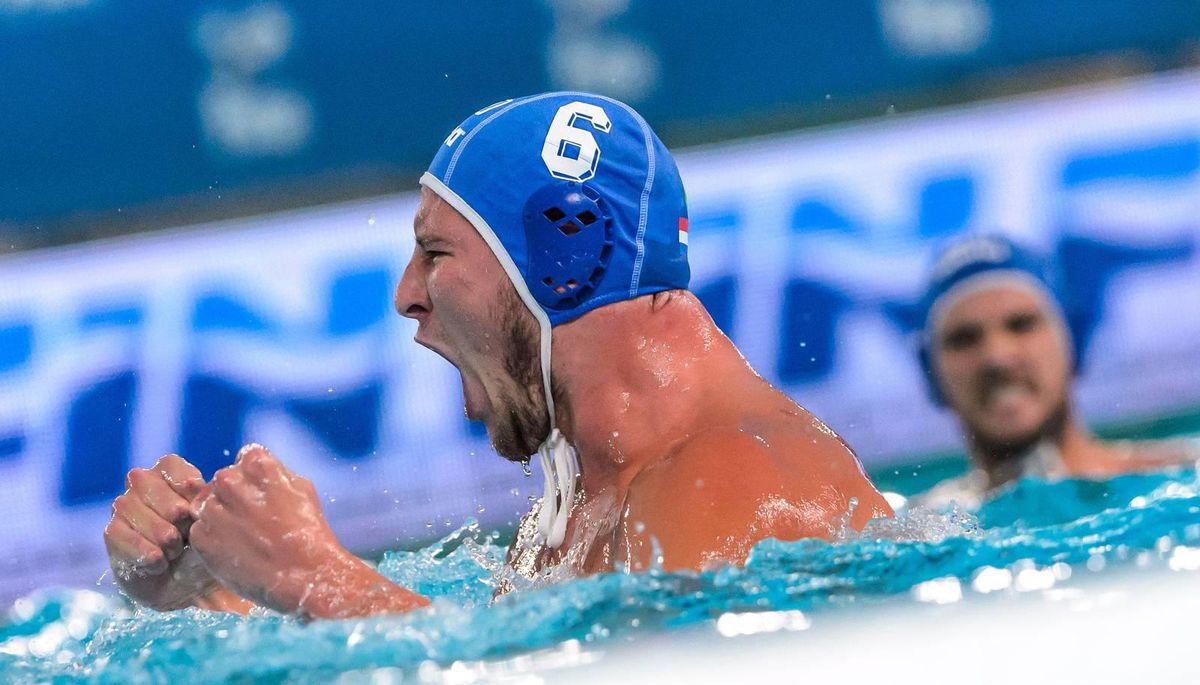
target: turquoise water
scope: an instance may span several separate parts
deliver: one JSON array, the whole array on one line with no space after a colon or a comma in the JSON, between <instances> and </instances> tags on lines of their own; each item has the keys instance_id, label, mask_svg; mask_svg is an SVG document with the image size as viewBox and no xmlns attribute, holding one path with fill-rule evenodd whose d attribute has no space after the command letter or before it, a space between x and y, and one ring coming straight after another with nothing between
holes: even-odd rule
<instances>
[{"instance_id":1,"label":"turquoise water","mask_svg":"<svg viewBox=\"0 0 1200 685\"><path fill-rule=\"evenodd\" d=\"M766 541L757 546L745 567L702 573L614 573L581 579L546 579L490 602L504 550L497 537L470 524L422 551L387 553L379 567L389 578L435 598L431 609L406 616L307 624L267 613L247 618L190 610L165 614L131 610L114 598L88 591L48 591L25 598L11 607L0 631L0 681L20 683L139 683L364 682L380 668L406 681L435 679L450 664L506 657L567 644L575 652L684 626L716 625L722 615L770 611L853 612L858 606L921 596L923 588L957 578L965 592L1018 591L1013 580L1031 573L1052 583L1079 577L1165 566L1188 573L1200 569L1200 497L1194 470L1180 473L1123 477L1104 482L1026 480L974 513L912 511L835 543Z\"/></svg>"}]
</instances>

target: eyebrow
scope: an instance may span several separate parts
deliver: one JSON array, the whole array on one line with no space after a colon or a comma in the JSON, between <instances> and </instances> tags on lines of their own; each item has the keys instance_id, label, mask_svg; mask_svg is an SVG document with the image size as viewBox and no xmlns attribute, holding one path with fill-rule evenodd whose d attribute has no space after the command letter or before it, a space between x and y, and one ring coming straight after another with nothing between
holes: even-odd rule
<instances>
[{"instance_id":1,"label":"eyebrow","mask_svg":"<svg viewBox=\"0 0 1200 685\"><path fill-rule=\"evenodd\" d=\"M965 321L953 326L947 327L943 330L940 337L943 339L964 333L982 330L983 325L976 321Z\"/></svg>"},{"instance_id":2,"label":"eyebrow","mask_svg":"<svg viewBox=\"0 0 1200 685\"><path fill-rule=\"evenodd\" d=\"M422 246L434 243L445 243L450 241L444 236L437 233L432 229L415 231L415 238L417 243Z\"/></svg>"},{"instance_id":3,"label":"eyebrow","mask_svg":"<svg viewBox=\"0 0 1200 685\"><path fill-rule=\"evenodd\" d=\"M428 219L428 212L420 212L414 216L413 230L416 241L420 244L433 240L436 237L430 234L435 230L429 226Z\"/></svg>"}]
</instances>

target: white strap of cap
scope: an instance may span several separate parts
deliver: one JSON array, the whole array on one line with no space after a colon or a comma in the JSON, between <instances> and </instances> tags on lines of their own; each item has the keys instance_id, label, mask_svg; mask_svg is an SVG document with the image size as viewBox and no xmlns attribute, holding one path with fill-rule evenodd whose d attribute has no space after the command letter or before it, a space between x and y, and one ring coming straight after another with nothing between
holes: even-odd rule
<instances>
[{"instance_id":1,"label":"white strap of cap","mask_svg":"<svg viewBox=\"0 0 1200 685\"><path fill-rule=\"evenodd\" d=\"M458 211L474 226L494 253L515 288L520 298L538 322L540 330L540 349L541 373L551 429L550 433L538 448L538 456L544 472L544 494L538 521L540 537L549 548L557 548L563 541L574 497L579 467L577 455L556 426L555 407L551 384L551 325L547 315L534 298L515 263L492 228L470 205L438 178L427 172L420 179L421 185L427 187Z\"/></svg>"},{"instance_id":2,"label":"white strap of cap","mask_svg":"<svg viewBox=\"0 0 1200 685\"><path fill-rule=\"evenodd\" d=\"M558 548L564 539L571 506L574 499L576 478L578 474L578 462L574 448L569 445L558 429L554 428L545 442L539 447L538 454L545 478L544 497L538 519L539 532L548 548Z\"/></svg>"}]
</instances>

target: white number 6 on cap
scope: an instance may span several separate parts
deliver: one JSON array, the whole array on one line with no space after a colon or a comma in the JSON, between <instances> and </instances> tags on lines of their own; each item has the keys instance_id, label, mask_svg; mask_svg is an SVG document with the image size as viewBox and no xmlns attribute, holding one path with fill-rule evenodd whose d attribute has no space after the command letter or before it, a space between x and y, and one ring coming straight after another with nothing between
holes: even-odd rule
<instances>
[{"instance_id":1,"label":"white number 6 on cap","mask_svg":"<svg viewBox=\"0 0 1200 685\"><path fill-rule=\"evenodd\" d=\"M593 104L576 101L564 105L557 111L543 144L542 159L553 177L580 183L589 179L594 175L600 156L600 149L592 132L575 126L578 121L588 122L596 131L607 133L611 130L611 122L604 110Z\"/></svg>"}]
</instances>

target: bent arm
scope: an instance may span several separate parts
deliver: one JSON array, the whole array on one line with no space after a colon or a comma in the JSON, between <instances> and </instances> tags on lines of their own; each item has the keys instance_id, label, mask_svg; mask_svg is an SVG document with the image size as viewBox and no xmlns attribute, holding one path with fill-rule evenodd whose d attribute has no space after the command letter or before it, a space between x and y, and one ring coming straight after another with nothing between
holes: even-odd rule
<instances>
[{"instance_id":1,"label":"bent arm","mask_svg":"<svg viewBox=\"0 0 1200 685\"><path fill-rule=\"evenodd\" d=\"M308 580L292 613L296 614L307 620L349 618L391 613L403 613L430 605L429 599L393 583L358 559L348 555L331 564ZM209 591L193 599L191 605L206 610L246 615L258 605L221 585L216 585Z\"/></svg>"},{"instance_id":2,"label":"bent arm","mask_svg":"<svg viewBox=\"0 0 1200 685\"><path fill-rule=\"evenodd\" d=\"M234 465L219 470L192 503L195 520L189 531L189 541L215 579L232 592L271 609L309 619L344 618L409 611L429 605L427 598L392 583L340 544L325 518L313 483L287 470L266 448L252 444L241 451ZM220 608L237 610L243 606L228 594L222 593L205 598Z\"/></svg>"},{"instance_id":3,"label":"bent arm","mask_svg":"<svg viewBox=\"0 0 1200 685\"><path fill-rule=\"evenodd\" d=\"M273 590L268 593L262 605L285 613L297 615L306 620L351 618L392 613L403 613L428 606L430 602L426 597L393 583L362 560L347 552L341 552L333 556L316 571L283 573ZM216 584L210 590L192 599L191 605L201 609L246 615L258 605L224 585Z\"/></svg>"},{"instance_id":4,"label":"bent arm","mask_svg":"<svg viewBox=\"0 0 1200 685\"><path fill-rule=\"evenodd\" d=\"M362 560L347 552L337 556L310 577L304 585L294 611L305 619L340 619L392 613L404 613L427 606L431 603L426 597L396 584L389 580Z\"/></svg>"}]
</instances>

